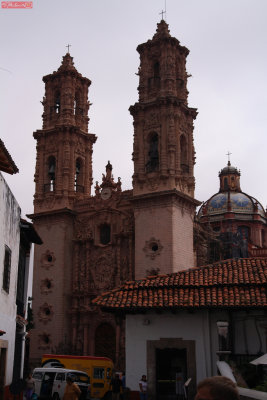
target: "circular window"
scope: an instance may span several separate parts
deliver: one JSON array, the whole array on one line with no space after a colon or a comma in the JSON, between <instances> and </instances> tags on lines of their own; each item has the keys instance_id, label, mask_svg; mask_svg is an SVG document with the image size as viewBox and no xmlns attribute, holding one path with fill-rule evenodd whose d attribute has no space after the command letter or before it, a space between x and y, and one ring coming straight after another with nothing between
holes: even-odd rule
<instances>
[{"instance_id":1,"label":"circular window","mask_svg":"<svg viewBox=\"0 0 267 400\"><path fill-rule=\"evenodd\" d=\"M157 243L153 243L151 246L151 250L154 252L158 251L158 247L159 248Z\"/></svg>"},{"instance_id":2,"label":"circular window","mask_svg":"<svg viewBox=\"0 0 267 400\"><path fill-rule=\"evenodd\" d=\"M49 255L51 254L47 255L47 260L48 262L52 262L53 259L51 255Z\"/></svg>"},{"instance_id":3,"label":"circular window","mask_svg":"<svg viewBox=\"0 0 267 400\"><path fill-rule=\"evenodd\" d=\"M48 280L47 279L46 284L47 289L51 289L51 287L52 285L50 280Z\"/></svg>"}]
</instances>

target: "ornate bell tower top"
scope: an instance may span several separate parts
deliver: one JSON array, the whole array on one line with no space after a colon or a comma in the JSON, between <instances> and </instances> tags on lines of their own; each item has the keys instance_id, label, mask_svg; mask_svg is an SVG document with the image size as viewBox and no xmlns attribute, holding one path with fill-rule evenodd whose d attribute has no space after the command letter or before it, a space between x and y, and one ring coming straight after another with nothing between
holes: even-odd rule
<instances>
[{"instance_id":1,"label":"ornate bell tower top","mask_svg":"<svg viewBox=\"0 0 267 400\"><path fill-rule=\"evenodd\" d=\"M93 145L97 139L95 135L88 132L88 112L90 104L88 100L88 91L91 81L80 74L74 66L73 59L68 52L63 58L61 66L51 74L44 76L45 88L45 95L42 103L44 107L43 116L43 129L35 131L33 135L37 142L37 147L35 177L36 187L34 198L34 213L40 213L63 209L74 209L76 200L88 198L91 194L92 176L92 161Z\"/></svg>"},{"instance_id":2,"label":"ornate bell tower top","mask_svg":"<svg viewBox=\"0 0 267 400\"><path fill-rule=\"evenodd\" d=\"M140 66L138 71L139 79L139 101L129 108L134 120L134 141L133 156L134 166L133 185L134 195L142 195L152 192L175 190L193 198L195 183L194 174L195 154L193 140L193 122L197 114L196 109L188 107L187 75L186 68L186 58L189 53L188 49L180 45L179 41L170 35L167 23L163 20L157 24L157 29L152 39L138 46L137 50L140 55Z\"/></svg>"},{"instance_id":3,"label":"ornate bell tower top","mask_svg":"<svg viewBox=\"0 0 267 400\"><path fill-rule=\"evenodd\" d=\"M51 74L44 76L43 80L45 84L45 96L42 103L44 107L43 118L43 129L52 129L59 125L72 125L78 127L84 132L88 132L88 113L90 104L88 101L88 89L91 83L89 79L84 77L78 72L74 66L73 57L71 57L69 53L66 53L62 60L61 66Z\"/></svg>"},{"instance_id":4,"label":"ornate bell tower top","mask_svg":"<svg viewBox=\"0 0 267 400\"><path fill-rule=\"evenodd\" d=\"M175 96L187 103L187 87L186 58L190 51L185 47L181 46L179 41L170 35L167 23L163 20L157 24L157 30L152 39L138 46L137 49L140 55L139 82L139 101L151 101L154 97Z\"/></svg>"}]
</instances>

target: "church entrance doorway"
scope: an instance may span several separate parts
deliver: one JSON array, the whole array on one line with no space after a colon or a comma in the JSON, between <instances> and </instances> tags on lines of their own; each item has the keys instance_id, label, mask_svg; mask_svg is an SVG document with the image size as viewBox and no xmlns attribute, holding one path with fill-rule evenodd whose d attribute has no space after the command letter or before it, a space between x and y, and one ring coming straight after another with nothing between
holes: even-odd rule
<instances>
[{"instance_id":1,"label":"church entrance doorway","mask_svg":"<svg viewBox=\"0 0 267 400\"><path fill-rule=\"evenodd\" d=\"M196 392L196 365L195 342L194 340L184 340L181 338L162 338L158 340L151 340L147 341L147 366L148 388L148 395L157 400L180 400L184 399L184 382L191 381L187 389L188 399L193 400Z\"/></svg>"},{"instance_id":2,"label":"church entrance doorway","mask_svg":"<svg viewBox=\"0 0 267 400\"><path fill-rule=\"evenodd\" d=\"M186 349L168 348L166 349L156 349L156 386L157 400L184 400L184 384L186 380L187 374L187 354Z\"/></svg>"}]
</instances>

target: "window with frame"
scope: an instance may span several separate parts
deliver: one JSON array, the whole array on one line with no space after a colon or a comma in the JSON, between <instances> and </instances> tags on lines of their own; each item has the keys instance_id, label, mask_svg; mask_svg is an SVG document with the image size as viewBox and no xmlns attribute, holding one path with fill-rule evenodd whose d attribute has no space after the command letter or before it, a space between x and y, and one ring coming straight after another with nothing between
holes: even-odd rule
<instances>
[{"instance_id":1,"label":"window with frame","mask_svg":"<svg viewBox=\"0 0 267 400\"><path fill-rule=\"evenodd\" d=\"M94 378L97 379L104 379L105 375L105 369L103 368L96 368L98 367L94 368L93 373Z\"/></svg>"},{"instance_id":2,"label":"window with frame","mask_svg":"<svg viewBox=\"0 0 267 400\"><path fill-rule=\"evenodd\" d=\"M11 251L8 246L5 246L4 266L3 279L3 284L2 286L4 290L8 293L9 293L10 281L11 261Z\"/></svg>"},{"instance_id":3,"label":"window with frame","mask_svg":"<svg viewBox=\"0 0 267 400\"><path fill-rule=\"evenodd\" d=\"M110 225L106 224L104 224L100 226L100 243L104 245L107 245L111 240L111 230Z\"/></svg>"}]
</instances>

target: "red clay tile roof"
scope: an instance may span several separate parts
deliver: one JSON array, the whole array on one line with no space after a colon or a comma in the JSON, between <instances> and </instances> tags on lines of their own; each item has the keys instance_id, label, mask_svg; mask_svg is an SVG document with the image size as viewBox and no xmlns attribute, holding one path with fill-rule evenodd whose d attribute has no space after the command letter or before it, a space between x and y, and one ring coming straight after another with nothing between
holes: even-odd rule
<instances>
[{"instance_id":1,"label":"red clay tile roof","mask_svg":"<svg viewBox=\"0 0 267 400\"><path fill-rule=\"evenodd\" d=\"M14 174L18 172L20 172L19 171L16 165L8 151L5 146L3 141L0 138L0 171L2 171L10 174Z\"/></svg>"},{"instance_id":2,"label":"red clay tile roof","mask_svg":"<svg viewBox=\"0 0 267 400\"><path fill-rule=\"evenodd\" d=\"M105 310L116 312L115 311L133 312L151 309L226 308L267 308L267 258L247 258L249 259L228 260L210 265L191 269L172 274L148 277L139 281L127 282L121 287L105 293L93 300L93 304L101 306Z\"/></svg>"}]
</instances>

